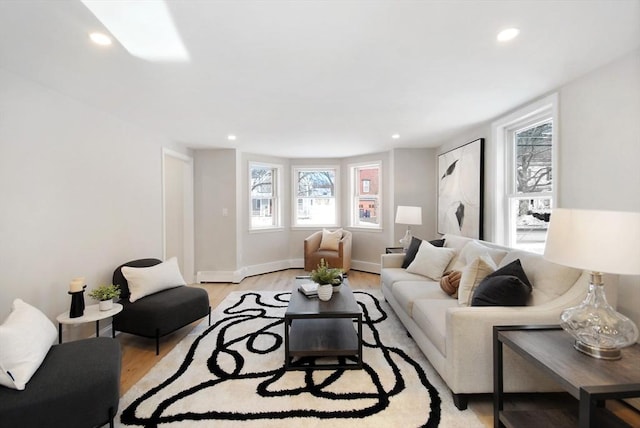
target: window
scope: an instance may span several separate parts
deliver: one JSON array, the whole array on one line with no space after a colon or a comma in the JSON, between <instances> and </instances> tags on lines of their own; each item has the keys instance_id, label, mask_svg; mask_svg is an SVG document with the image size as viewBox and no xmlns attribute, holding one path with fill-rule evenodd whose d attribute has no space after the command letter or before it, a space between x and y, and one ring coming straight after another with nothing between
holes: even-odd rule
<instances>
[{"instance_id":1,"label":"window","mask_svg":"<svg viewBox=\"0 0 640 428\"><path fill-rule=\"evenodd\" d=\"M520 111L513 115L503 124L498 126L498 154L506 168L501 192L504 196L502 201L498 201L498 227L503 233L502 242L509 246L540 253L544 252L547 231L552 209L555 205L555 189L553 177L557 175L556 166L557 140L554 124L556 123L556 96L551 96Z\"/></svg>"},{"instance_id":2,"label":"window","mask_svg":"<svg viewBox=\"0 0 640 428\"><path fill-rule=\"evenodd\" d=\"M250 230L274 228L280 227L280 201L278 196L279 192L278 185L279 187L280 166L269 165L265 164L250 163L249 167L250 181Z\"/></svg>"},{"instance_id":3,"label":"window","mask_svg":"<svg viewBox=\"0 0 640 428\"><path fill-rule=\"evenodd\" d=\"M293 175L294 182L293 185L294 197L295 201L294 205L293 226L336 226L338 223L338 208L337 204L338 172L337 167L314 167L310 168L304 167L295 167Z\"/></svg>"},{"instance_id":4,"label":"window","mask_svg":"<svg viewBox=\"0 0 640 428\"><path fill-rule=\"evenodd\" d=\"M351 188L351 227L380 228L381 223L380 219L381 209L380 199L381 195L380 182L380 162L350 166Z\"/></svg>"}]
</instances>

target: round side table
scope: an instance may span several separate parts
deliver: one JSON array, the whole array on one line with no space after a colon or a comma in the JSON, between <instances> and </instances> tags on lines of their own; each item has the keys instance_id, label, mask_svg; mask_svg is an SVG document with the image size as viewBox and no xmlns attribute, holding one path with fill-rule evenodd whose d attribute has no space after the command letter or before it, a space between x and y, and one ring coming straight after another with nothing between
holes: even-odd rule
<instances>
[{"instance_id":1,"label":"round side table","mask_svg":"<svg viewBox=\"0 0 640 428\"><path fill-rule=\"evenodd\" d=\"M120 303L114 303L112 309L104 311L99 310L99 305L97 304L86 306L84 312L83 316L79 317L71 318L68 311L57 316L59 343L62 343L62 324L73 325L96 321L96 337L99 337L99 321L113 316L122 311L123 307Z\"/></svg>"}]
</instances>

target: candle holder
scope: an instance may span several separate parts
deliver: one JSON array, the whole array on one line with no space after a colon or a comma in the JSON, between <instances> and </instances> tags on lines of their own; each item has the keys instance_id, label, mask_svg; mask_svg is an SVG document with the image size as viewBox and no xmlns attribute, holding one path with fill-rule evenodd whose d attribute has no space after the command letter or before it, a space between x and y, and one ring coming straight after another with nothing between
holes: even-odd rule
<instances>
[{"instance_id":1,"label":"candle holder","mask_svg":"<svg viewBox=\"0 0 640 428\"><path fill-rule=\"evenodd\" d=\"M84 310L85 309L84 294L85 288L88 286L84 285L80 291L74 291L76 292L68 291L68 294L72 295L69 316L71 318L75 318L83 316Z\"/></svg>"}]
</instances>

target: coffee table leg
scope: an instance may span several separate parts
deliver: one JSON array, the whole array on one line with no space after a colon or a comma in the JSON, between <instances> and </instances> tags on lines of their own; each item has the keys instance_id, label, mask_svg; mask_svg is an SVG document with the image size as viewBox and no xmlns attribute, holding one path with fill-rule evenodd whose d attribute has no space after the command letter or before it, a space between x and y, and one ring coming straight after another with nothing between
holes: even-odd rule
<instances>
[{"instance_id":1,"label":"coffee table leg","mask_svg":"<svg viewBox=\"0 0 640 428\"><path fill-rule=\"evenodd\" d=\"M285 332L285 370L289 370L289 329L291 324L291 320L287 318L285 318L284 326Z\"/></svg>"}]
</instances>

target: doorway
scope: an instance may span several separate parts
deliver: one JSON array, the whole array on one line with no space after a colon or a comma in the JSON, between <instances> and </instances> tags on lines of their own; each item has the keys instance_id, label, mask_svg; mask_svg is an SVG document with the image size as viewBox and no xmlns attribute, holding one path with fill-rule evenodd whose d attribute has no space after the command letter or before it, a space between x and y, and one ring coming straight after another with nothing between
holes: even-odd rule
<instances>
[{"instance_id":1,"label":"doorway","mask_svg":"<svg viewBox=\"0 0 640 428\"><path fill-rule=\"evenodd\" d=\"M164 261L172 257L177 258L181 273L188 284L193 283L194 279L194 199L193 176L193 158L167 149L163 149L162 167L163 171L163 248Z\"/></svg>"}]
</instances>

